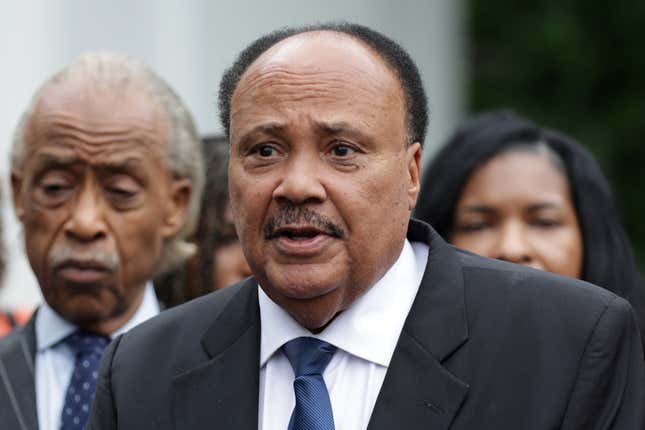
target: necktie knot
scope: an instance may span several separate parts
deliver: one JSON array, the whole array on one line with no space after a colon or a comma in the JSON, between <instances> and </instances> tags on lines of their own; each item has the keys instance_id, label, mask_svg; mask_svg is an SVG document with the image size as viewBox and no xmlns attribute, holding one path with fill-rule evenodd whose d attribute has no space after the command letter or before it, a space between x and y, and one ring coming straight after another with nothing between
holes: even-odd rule
<instances>
[{"instance_id":1,"label":"necktie knot","mask_svg":"<svg viewBox=\"0 0 645 430\"><path fill-rule=\"evenodd\" d=\"M67 337L64 341L74 352L76 356L84 356L93 355L101 357L110 341L109 337L93 333L81 331L78 331Z\"/></svg>"},{"instance_id":2,"label":"necktie knot","mask_svg":"<svg viewBox=\"0 0 645 430\"><path fill-rule=\"evenodd\" d=\"M288 342L281 348L289 361L296 377L308 375L322 375L334 354L337 348L329 343L310 337L299 337Z\"/></svg>"},{"instance_id":3,"label":"necktie knot","mask_svg":"<svg viewBox=\"0 0 645 430\"><path fill-rule=\"evenodd\" d=\"M289 423L288 430L334 430L333 413L328 391L322 375L336 350L333 345L311 337L301 337L292 340L283 345L282 350L292 366L295 376L294 382L295 406Z\"/></svg>"}]
</instances>

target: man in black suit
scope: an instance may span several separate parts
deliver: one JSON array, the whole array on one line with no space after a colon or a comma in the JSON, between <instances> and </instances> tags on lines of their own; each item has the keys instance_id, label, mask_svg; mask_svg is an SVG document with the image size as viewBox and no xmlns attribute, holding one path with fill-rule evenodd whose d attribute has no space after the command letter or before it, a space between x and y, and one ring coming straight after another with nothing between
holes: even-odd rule
<instances>
[{"instance_id":1,"label":"man in black suit","mask_svg":"<svg viewBox=\"0 0 645 430\"><path fill-rule=\"evenodd\" d=\"M645 375L639 336L629 304L610 293L583 282L472 255L449 246L427 225L409 218L418 196L421 150L427 122L426 100L417 69L409 57L396 43L365 27L347 24L277 31L256 41L245 50L224 77L220 89L221 118L230 140L229 187L236 228L254 277L159 316L115 341L104 357L89 429L396 429L641 429L644 423Z\"/></svg>"},{"instance_id":2,"label":"man in black suit","mask_svg":"<svg viewBox=\"0 0 645 430\"><path fill-rule=\"evenodd\" d=\"M36 94L18 126L12 150L12 185L15 210L24 230L25 248L45 301L26 325L0 341L0 429L53 430L82 428L88 419L102 353L110 340L159 312L159 305L150 280L156 273L168 268L190 253L190 244L185 240L196 220L203 178L199 141L189 113L171 89L139 61L119 54L95 53L81 56L46 82Z\"/></svg>"}]
</instances>

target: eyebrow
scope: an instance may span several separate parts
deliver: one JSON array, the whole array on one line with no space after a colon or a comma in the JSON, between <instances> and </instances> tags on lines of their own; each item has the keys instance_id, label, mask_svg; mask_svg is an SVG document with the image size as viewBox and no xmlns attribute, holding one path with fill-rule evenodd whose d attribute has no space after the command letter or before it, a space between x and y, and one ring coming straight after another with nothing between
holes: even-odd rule
<instances>
[{"instance_id":1,"label":"eyebrow","mask_svg":"<svg viewBox=\"0 0 645 430\"><path fill-rule=\"evenodd\" d=\"M112 171L135 171L141 168L142 163L140 159L132 157L129 157L124 160L112 161L108 160L95 163L93 164L101 169Z\"/></svg>"},{"instance_id":2,"label":"eyebrow","mask_svg":"<svg viewBox=\"0 0 645 430\"><path fill-rule=\"evenodd\" d=\"M469 205L459 209L458 212L478 213L485 214L491 214L497 212L495 211L497 210L492 207L484 205Z\"/></svg>"},{"instance_id":3,"label":"eyebrow","mask_svg":"<svg viewBox=\"0 0 645 430\"><path fill-rule=\"evenodd\" d=\"M542 202L544 203L540 203L532 204L528 206L527 210L531 212L538 211L544 209L559 209L563 206L561 204L553 202Z\"/></svg>"},{"instance_id":4,"label":"eyebrow","mask_svg":"<svg viewBox=\"0 0 645 430\"><path fill-rule=\"evenodd\" d=\"M273 136L278 136L285 132L285 126L279 123L275 122L268 122L270 123L261 124L254 127L242 136L239 140L238 146L243 147L247 145L254 135L261 134L267 134Z\"/></svg>"},{"instance_id":5,"label":"eyebrow","mask_svg":"<svg viewBox=\"0 0 645 430\"><path fill-rule=\"evenodd\" d=\"M492 214L498 211L494 208L486 205L468 205L458 210L464 212L471 213ZM526 210L530 212L534 212L545 209L559 209L563 206L561 204L552 202L543 202L529 205Z\"/></svg>"},{"instance_id":6,"label":"eyebrow","mask_svg":"<svg viewBox=\"0 0 645 430\"><path fill-rule=\"evenodd\" d=\"M39 154L36 159L36 170L45 170L53 168L63 168L71 166L80 162L80 160L74 155L59 155L49 154Z\"/></svg>"},{"instance_id":7,"label":"eyebrow","mask_svg":"<svg viewBox=\"0 0 645 430\"><path fill-rule=\"evenodd\" d=\"M366 135L360 129L345 121L327 122L319 121L315 121L314 126L321 134L332 135L344 133L359 137L363 137ZM242 136L239 140L239 146L244 146L251 139L253 135L260 134L265 134L277 137L285 134L287 129L286 125L276 122L268 122L270 123L261 124L253 128Z\"/></svg>"},{"instance_id":8,"label":"eyebrow","mask_svg":"<svg viewBox=\"0 0 645 430\"><path fill-rule=\"evenodd\" d=\"M329 123L316 121L315 125L317 129L326 134L330 134L347 133L359 136L362 136L364 133L350 123L343 121L333 122Z\"/></svg>"}]
</instances>

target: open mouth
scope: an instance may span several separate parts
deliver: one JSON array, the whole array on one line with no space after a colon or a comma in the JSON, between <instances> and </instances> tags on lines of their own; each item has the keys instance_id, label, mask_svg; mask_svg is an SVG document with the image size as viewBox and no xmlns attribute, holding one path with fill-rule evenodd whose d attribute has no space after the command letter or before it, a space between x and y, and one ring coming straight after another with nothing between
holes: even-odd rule
<instances>
[{"instance_id":1,"label":"open mouth","mask_svg":"<svg viewBox=\"0 0 645 430\"><path fill-rule=\"evenodd\" d=\"M315 238L320 235L327 235L327 233L315 228L309 227L283 227L285 228L280 228L273 234L278 238L282 237L286 238L290 240L299 241L304 241L309 240Z\"/></svg>"}]
</instances>

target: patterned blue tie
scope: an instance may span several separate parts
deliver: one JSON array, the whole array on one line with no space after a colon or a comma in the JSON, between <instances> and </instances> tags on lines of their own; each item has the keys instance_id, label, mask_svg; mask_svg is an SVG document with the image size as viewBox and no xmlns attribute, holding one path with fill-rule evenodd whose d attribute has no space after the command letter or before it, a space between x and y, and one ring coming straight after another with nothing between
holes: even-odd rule
<instances>
[{"instance_id":1,"label":"patterned blue tie","mask_svg":"<svg viewBox=\"0 0 645 430\"><path fill-rule=\"evenodd\" d=\"M83 429L88 419L97 380L100 359L110 341L107 337L91 333L78 331L63 340L72 350L75 354L75 368L66 392L65 401L62 412L61 430L79 430Z\"/></svg>"},{"instance_id":2,"label":"patterned blue tie","mask_svg":"<svg viewBox=\"0 0 645 430\"><path fill-rule=\"evenodd\" d=\"M296 403L289 423L288 430L334 430L333 414L329 396L322 374L336 351L336 347L320 340L308 337L300 337L286 343L282 348L293 369L295 375L294 386Z\"/></svg>"}]
</instances>

